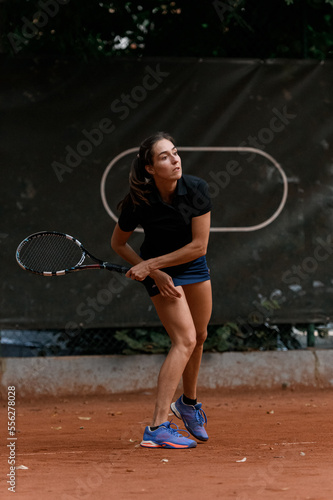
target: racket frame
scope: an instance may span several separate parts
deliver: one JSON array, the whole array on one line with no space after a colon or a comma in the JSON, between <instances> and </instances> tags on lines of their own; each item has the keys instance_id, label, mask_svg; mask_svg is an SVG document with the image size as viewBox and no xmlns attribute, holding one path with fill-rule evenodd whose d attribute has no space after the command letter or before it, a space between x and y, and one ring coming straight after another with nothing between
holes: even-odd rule
<instances>
[{"instance_id":1,"label":"racket frame","mask_svg":"<svg viewBox=\"0 0 333 500\"><path fill-rule=\"evenodd\" d=\"M55 231L39 231L41 232L34 233L25 238L18 246L16 252L16 260L20 267L27 271L31 272L31 273L47 277L60 276L73 272L87 270L105 270L117 272L125 275L130 268L98 259L87 250L78 239L68 234ZM82 252L81 258L76 265L65 269L54 271L37 271L25 265L20 258L20 252L29 241L36 238L45 236L46 235L53 235L66 238L78 246ZM90 264L82 265L87 255L96 263Z\"/></svg>"}]
</instances>

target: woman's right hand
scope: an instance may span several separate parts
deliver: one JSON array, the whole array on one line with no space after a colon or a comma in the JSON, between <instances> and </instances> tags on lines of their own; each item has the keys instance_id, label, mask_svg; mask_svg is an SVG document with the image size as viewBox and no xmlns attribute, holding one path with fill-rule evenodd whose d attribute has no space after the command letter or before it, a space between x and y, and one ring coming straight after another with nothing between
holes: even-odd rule
<instances>
[{"instance_id":1,"label":"woman's right hand","mask_svg":"<svg viewBox=\"0 0 333 500\"><path fill-rule=\"evenodd\" d=\"M154 280L159 290L161 295L166 298L172 298L170 299L180 298L182 295L175 286L171 277L166 273L160 270L156 270L150 273L150 277Z\"/></svg>"}]
</instances>

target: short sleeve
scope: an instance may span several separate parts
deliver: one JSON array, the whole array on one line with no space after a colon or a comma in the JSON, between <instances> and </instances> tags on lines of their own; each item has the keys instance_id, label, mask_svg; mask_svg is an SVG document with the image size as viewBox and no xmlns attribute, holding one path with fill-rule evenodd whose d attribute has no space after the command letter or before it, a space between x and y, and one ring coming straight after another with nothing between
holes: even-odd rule
<instances>
[{"instance_id":1,"label":"short sleeve","mask_svg":"<svg viewBox=\"0 0 333 500\"><path fill-rule=\"evenodd\" d=\"M126 232L130 232L135 230L135 229L139 224L138 216L137 211L134 206L131 202L125 205L122 209L118 220L118 224L121 230Z\"/></svg>"},{"instance_id":2,"label":"short sleeve","mask_svg":"<svg viewBox=\"0 0 333 500\"><path fill-rule=\"evenodd\" d=\"M212 205L211 198L209 194L209 187L206 181L199 179L197 184L193 192L193 205L197 211L194 216L204 215L212 210Z\"/></svg>"}]
</instances>

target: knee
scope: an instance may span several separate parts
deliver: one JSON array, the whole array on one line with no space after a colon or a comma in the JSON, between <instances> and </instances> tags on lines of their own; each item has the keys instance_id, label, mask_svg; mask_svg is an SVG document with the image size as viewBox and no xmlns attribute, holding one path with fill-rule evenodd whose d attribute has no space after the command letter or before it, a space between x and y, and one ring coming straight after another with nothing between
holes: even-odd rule
<instances>
[{"instance_id":1,"label":"knee","mask_svg":"<svg viewBox=\"0 0 333 500\"><path fill-rule=\"evenodd\" d=\"M179 347L185 351L188 357L190 357L195 348L197 344L195 332L189 333L191 332L187 332L187 334L182 336L177 343Z\"/></svg>"},{"instance_id":2,"label":"knee","mask_svg":"<svg viewBox=\"0 0 333 500\"><path fill-rule=\"evenodd\" d=\"M202 346L207 338L207 329L205 329L201 331L197 331L196 336L196 346Z\"/></svg>"},{"instance_id":3,"label":"knee","mask_svg":"<svg viewBox=\"0 0 333 500\"><path fill-rule=\"evenodd\" d=\"M188 352L189 355L191 355L195 348L197 344L196 338L194 334L193 336L188 337L185 342L185 347Z\"/></svg>"}]
</instances>

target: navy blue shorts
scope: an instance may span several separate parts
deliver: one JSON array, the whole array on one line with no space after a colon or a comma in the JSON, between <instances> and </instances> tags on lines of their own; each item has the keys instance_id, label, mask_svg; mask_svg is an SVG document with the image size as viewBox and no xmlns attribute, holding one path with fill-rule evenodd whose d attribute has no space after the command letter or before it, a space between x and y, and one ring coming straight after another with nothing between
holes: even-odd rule
<instances>
[{"instance_id":1,"label":"navy blue shorts","mask_svg":"<svg viewBox=\"0 0 333 500\"><path fill-rule=\"evenodd\" d=\"M165 272L171 276L173 280L175 286L179 286L201 282L205 281L210 280L210 272L206 262L206 258L207 257L203 256L199 258L184 265L180 266L171 267L162 269L163 272ZM148 276L142 283L143 283L150 297L156 296L160 293L158 288L156 285L154 280Z\"/></svg>"}]
</instances>

